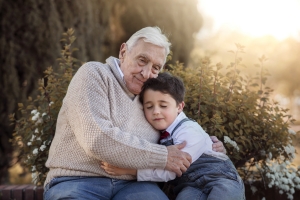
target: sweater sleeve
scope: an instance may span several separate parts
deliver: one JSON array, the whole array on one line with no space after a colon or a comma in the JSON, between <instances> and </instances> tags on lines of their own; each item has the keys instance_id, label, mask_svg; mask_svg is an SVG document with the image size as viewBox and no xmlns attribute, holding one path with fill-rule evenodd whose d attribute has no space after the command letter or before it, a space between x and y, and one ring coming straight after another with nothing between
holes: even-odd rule
<instances>
[{"instance_id":1,"label":"sweater sleeve","mask_svg":"<svg viewBox=\"0 0 300 200\"><path fill-rule=\"evenodd\" d=\"M71 81L64 103L66 104L67 110L66 116L78 142L88 156L92 157L98 160L102 160L119 167L140 169L147 168L163 168L166 166L167 158L167 150L165 146L151 143L146 140L137 137L130 133L121 131L119 127L115 127L110 116L110 101L108 97L108 92L115 92L110 90L108 78L97 69L96 64L92 62L93 63L87 63L80 68ZM115 94L116 98L118 98L118 94Z\"/></svg>"}]
</instances>

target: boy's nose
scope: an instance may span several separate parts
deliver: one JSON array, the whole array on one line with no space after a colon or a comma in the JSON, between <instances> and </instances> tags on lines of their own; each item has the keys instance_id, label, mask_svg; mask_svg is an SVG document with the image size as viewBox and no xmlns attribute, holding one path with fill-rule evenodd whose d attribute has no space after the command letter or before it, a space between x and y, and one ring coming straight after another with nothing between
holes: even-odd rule
<instances>
[{"instance_id":1,"label":"boy's nose","mask_svg":"<svg viewBox=\"0 0 300 200\"><path fill-rule=\"evenodd\" d=\"M153 112L154 115L156 115L160 113L159 109L155 108Z\"/></svg>"}]
</instances>

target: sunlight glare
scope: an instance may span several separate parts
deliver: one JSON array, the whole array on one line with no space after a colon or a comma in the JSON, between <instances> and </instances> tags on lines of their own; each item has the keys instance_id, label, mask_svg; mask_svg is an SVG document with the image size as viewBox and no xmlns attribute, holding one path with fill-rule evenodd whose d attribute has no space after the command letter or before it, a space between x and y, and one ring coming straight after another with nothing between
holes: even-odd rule
<instances>
[{"instance_id":1,"label":"sunlight glare","mask_svg":"<svg viewBox=\"0 0 300 200\"><path fill-rule=\"evenodd\" d=\"M266 35L271 35L280 40L290 37L300 38L300 0L229 0L198 0L198 10L203 15L204 21L204 28L205 26L205 21L206 17L213 20L213 32L225 27L233 30L237 30L254 37L258 37Z\"/></svg>"}]
</instances>

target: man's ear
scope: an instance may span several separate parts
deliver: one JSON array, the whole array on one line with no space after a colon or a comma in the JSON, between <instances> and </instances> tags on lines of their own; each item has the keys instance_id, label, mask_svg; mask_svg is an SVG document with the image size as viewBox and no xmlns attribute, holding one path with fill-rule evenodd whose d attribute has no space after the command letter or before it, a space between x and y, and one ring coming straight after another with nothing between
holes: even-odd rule
<instances>
[{"instance_id":1,"label":"man's ear","mask_svg":"<svg viewBox=\"0 0 300 200\"><path fill-rule=\"evenodd\" d=\"M120 61L122 62L125 57L126 52L127 48L126 43L122 43L121 48L120 46L119 57Z\"/></svg>"},{"instance_id":2,"label":"man's ear","mask_svg":"<svg viewBox=\"0 0 300 200\"><path fill-rule=\"evenodd\" d=\"M184 101L182 101L182 102L178 104L178 113L182 112L185 105Z\"/></svg>"}]
</instances>

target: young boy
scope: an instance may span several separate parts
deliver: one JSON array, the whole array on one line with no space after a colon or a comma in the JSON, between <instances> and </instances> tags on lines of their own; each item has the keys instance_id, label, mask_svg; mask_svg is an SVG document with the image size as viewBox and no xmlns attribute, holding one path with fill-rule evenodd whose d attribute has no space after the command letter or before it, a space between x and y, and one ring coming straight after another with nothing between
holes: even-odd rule
<instances>
[{"instance_id":1,"label":"young boy","mask_svg":"<svg viewBox=\"0 0 300 200\"><path fill-rule=\"evenodd\" d=\"M118 175L129 174L137 176L137 181L149 181L164 182L176 179L171 183L175 185L174 191L177 195L177 199L207 199L238 200L245 199L244 190L244 185L233 164L226 155L212 150L212 142L209 136L201 127L197 122L186 117L183 111L184 105L184 97L185 91L183 82L179 79L167 73L160 73L157 78L153 78L146 81L140 94L140 102L142 103L146 119L153 127L161 132L160 143L167 146L181 143L185 141L187 142L186 146L181 150L190 154L192 158L192 164L182 176L177 178L175 173L161 169L123 169L112 166L106 163L101 165L106 172L111 175Z\"/></svg>"}]
</instances>

